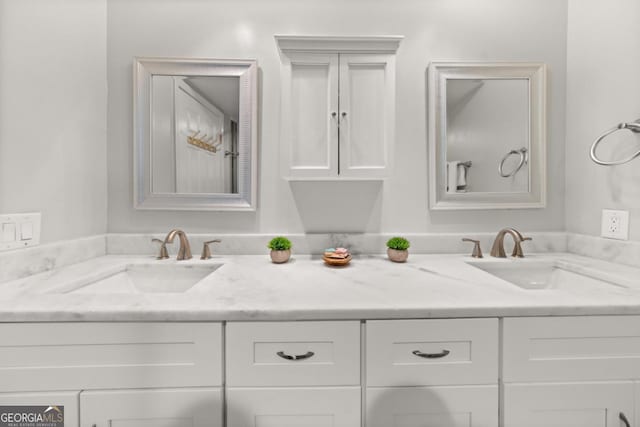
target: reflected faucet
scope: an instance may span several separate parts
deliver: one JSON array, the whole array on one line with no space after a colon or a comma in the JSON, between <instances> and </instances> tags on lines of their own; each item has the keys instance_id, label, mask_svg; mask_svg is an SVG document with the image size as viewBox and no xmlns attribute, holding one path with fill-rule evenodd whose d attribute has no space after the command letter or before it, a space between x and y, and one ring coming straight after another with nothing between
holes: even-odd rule
<instances>
[{"instance_id":1,"label":"reflected faucet","mask_svg":"<svg viewBox=\"0 0 640 427\"><path fill-rule=\"evenodd\" d=\"M522 241L533 240L529 237L523 237L520 232L513 228L506 228L499 231L496 237L491 250L491 256L496 257L502 258L506 258L506 255L504 247L504 238L506 234L512 235L514 242L514 248L512 254L513 257L524 258L523 251L521 245Z\"/></svg>"},{"instance_id":2,"label":"reflected faucet","mask_svg":"<svg viewBox=\"0 0 640 427\"><path fill-rule=\"evenodd\" d=\"M180 245L177 256L177 260L187 260L192 258L191 250L189 242L185 233L181 230L177 229L174 229L169 232L165 238L163 244L163 248L168 243L172 243L176 235L178 235Z\"/></svg>"}]
</instances>

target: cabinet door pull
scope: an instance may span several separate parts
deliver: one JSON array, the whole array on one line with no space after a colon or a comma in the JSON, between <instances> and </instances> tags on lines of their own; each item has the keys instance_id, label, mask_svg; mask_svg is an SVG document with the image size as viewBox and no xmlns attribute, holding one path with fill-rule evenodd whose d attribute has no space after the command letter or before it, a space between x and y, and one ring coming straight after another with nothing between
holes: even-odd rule
<instances>
[{"instance_id":1,"label":"cabinet door pull","mask_svg":"<svg viewBox=\"0 0 640 427\"><path fill-rule=\"evenodd\" d=\"M331 115L334 119L337 115L337 114L335 111L331 113Z\"/></svg>"},{"instance_id":2,"label":"cabinet door pull","mask_svg":"<svg viewBox=\"0 0 640 427\"><path fill-rule=\"evenodd\" d=\"M308 351L307 353L300 355L288 355L281 351L280 351L276 354L280 357L287 360L302 360L307 359L313 356L315 353L311 351Z\"/></svg>"},{"instance_id":3,"label":"cabinet door pull","mask_svg":"<svg viewBox=\"0 0 640 427\"><path fill-rule=\"evenodd\" d=\"M419 357L432 359L435 358L441 358L446 356L451 353L450 352L449 350L444 349L439 353L424 353L419 350L415 350L411 353Z\"/></svg>"},{"instance_id":4,"label":"cabinet door pull","mask_svg":"<svg viewBox=\"0 0 640 427\"><path fill-rule=\"evenodd\" d=\"M625 427L631 427L630 423L627 418L623 412L620 412L619 414L619 418L625 425Z\"/></svg>"},{"instance_id":5,"label":"cabinet door pull","mask_svg":"<svg viewBox=\"0 0 640 427\"><path fill-rule=\"evenodd\" d=\"M341 114L344 119L347 115L347 112L342 112L342 114Z\"/></svg>"}]
</instances>

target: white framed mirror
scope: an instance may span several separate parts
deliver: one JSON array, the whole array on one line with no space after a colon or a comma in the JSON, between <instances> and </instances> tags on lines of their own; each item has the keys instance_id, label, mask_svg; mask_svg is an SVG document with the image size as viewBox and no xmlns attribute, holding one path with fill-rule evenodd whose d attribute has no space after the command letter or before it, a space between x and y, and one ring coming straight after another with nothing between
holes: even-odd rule
<instances>
[{"instance_id":1,"label":"white framed mirror","mask_svg":"<svg viewBox=\"0 0 640 427\"><path fill-rule=\"evenodd\" d=\"M138 209L165 210L255 210L257 189L257 63L253 60L186 59L165 58L134 58L134 206Z\"/></svg>"},{"instance_id":2,"label":"white framed mirror","mask_svg":"<svg viewBox=\"0 0 640 427\"><path fill-rule=\"evenodd\" d=\"M430 210L438 210L543 208L546 203L546 67L543 63L467 62L431 62L428 73L428 95L429 117L428 125Z\"/></svg>"}]
</instances>

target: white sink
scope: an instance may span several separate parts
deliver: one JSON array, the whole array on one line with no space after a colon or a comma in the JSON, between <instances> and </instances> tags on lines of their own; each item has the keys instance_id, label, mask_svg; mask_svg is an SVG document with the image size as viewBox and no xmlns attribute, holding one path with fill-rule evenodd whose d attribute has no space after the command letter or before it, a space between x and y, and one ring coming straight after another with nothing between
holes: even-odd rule
<instances>
[{"instance_id":1,"label":"white sink","mask_svg":"<svg viewBox=\"0 0 640 427\"><path fill-rule=\"evenodd\" d=\"M222 264L195 265L191 264L130 264L103 273L86 280L81 280L71 284L51 290L52 293L95 294L120 293L184 293L219 268Z\"/></svg>"},{"instance_id":2,"label":"white sink","mask_svg":"<svg viewBox=\"0 0 640 427\"><path fill-rule=\"evenodd\" d=\"M587 287L624 287L623 285L592 276L583 272L577 271L569 264L551 261L537 261L512 260L503 262L467 262L471 265L525 290L583 289Z\"/></svg>"}]
</instances>

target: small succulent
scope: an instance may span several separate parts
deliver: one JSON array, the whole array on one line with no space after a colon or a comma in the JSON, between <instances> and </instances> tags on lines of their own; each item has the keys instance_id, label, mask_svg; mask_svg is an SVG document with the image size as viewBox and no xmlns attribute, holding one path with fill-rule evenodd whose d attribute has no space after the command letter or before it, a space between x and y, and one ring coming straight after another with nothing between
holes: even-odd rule
<instances>
[{"instance_id":1,"label":"small succulent","mask_svg":"<svg viewBox=\"0 0 640 427\"><path fill-rule=\"evenodd\" d=\"M388 248L398 250L407 250L410 246L410 242L406 239L402 237L394 237L390 239L389 239L386 244Z\"/></svg>"},{"instance_id":2,"label":"small succulent","mask_svg":"<svg viewBox=\"0 0 640 427\"><path fill-rule=\"evenodd\" d=\"M291 241L285 237L279 236L278 237L274 237L268 244L268 248L275 251L280 251L287 250L291 249L292 245Z\"/></svg>"}]
</instances>

